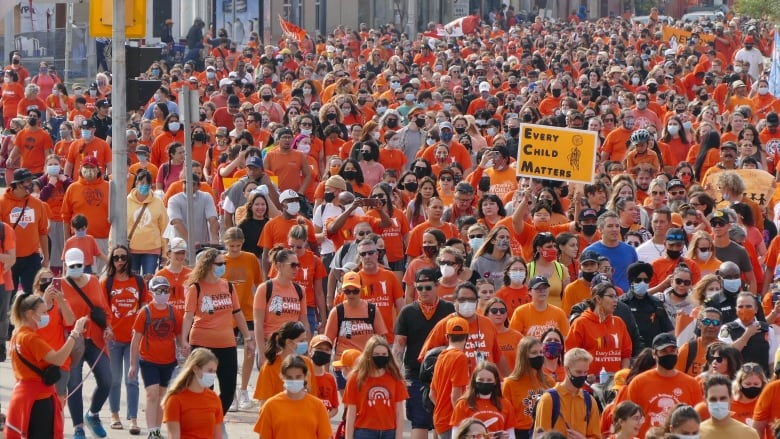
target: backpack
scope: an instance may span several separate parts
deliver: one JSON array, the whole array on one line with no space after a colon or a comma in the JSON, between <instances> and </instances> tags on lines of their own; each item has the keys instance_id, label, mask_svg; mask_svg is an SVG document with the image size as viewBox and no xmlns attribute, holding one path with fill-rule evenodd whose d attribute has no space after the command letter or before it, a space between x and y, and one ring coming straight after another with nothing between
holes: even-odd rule
<instances>
[{"instance_id":1,"label":"backpack","mask_svg":"<svg viewBox=\"0 0 780 439\"><path fill-rule=\"evenodd\" d=\"M151 311L148 305L144 306L145 318L145 322L142 335L144 335L144 340L147 350L149 347L149 341L147 337L145 337L152 323ZM158 324L163 321L168 320L172 321L175 325L176 320L173 308L170 304L167 304L168 313L168 317L157 321L156 324Z\"/></svg>"},{"instance_id":2,"label":"backpack","mask_svg":"<svg viewBox=\"0 0 780 439\"><path fill-rule=\"evenodd\" d=\"M698 338L694 338L687 342L688 348L688 352L684 372L688 373L697 355L698 345Z\"/></svg>"},{"instance_id":3,"label":"backpack","mask_svg":"<svg viewBox=\"0 0 780 439\"><path fill-rule=\"evenodd\" d=\"M139 275L134 275L137 284L139 295L137 306L135 310L139 310L141 306L141 302L143 299L143 294L142 294L145 290L145 282L143 278ZM106 291L108 298L109 304L111 300L111 292L113 288L114 280L114 276L108 276L106 280Z\"/></svg>"},{"instance_id":4,"label":"backpack","mask_svg":"<svg viewBox=\"0 0 780 439\"><path fill-rule=\"evenodd\" d=\"M268 280L265 282L266 290L266 302L268 303L272 296L273 288L273 284L272 280ZM301 286L297 283L293 282L293 285L298 295L299 301L303 301L303 290Z\"/></svg>"},{"instance_id":5,"label":"backpack","mask_svg":"<svg viewBox=\"0 0 780 439\"><path fill-rule=\"evenodd\" d=\"M342 326L345 320L344 304L342 303L335 307L337 314L337 334L333 351L335 352L338 344L339 335L341 331ZM372 328L374 324L377 308L375 304L368 302L368 318L363 318L349 319L352 320L359 320L371 324ZM345 335L346 338L351 338L351 332Z\"/></svg>"},{"instance_id":6,"label":"backpack","mask_svg":"<svg viewBox=\"0 0 780 439\"><path fill-rule=\"evenodd\" d=\"M419 377L422 385L421 389L423 406L426 411L433 414L434 404L430 397L431 384L433 379L434 371L436 363L440 355L446 348L446 346L438 346L427 351L425 354L420 366Z\"/></svg>"},{"instance_id":7,"label":"backpack","mask_svg":"<svg viewBox=\"0 0 780 439\"><path fill-rule=\"evenodd\" d=\"M201 289L199 283L200 282L197 282L193 284L195 286L196 290L196 303L198 298L199 299L201 293ZM229 292L232 296L233 291L233 287L232 283L228 281L229 288Z\"/></svg>"},{"instance_id":8,"label":"backpack","mask_svg":"<svg viewBox=\"0 0 780 439\"><path fill-rule=\"evenodd\" d=\"M561 409L560 396L556 389L550 388L544 392L550 394L552 400L551 423L551 428L555 428L554 427L560 417ZM586 410L585 419L586 423L589 422L592 409L592 399L591 395L588 391L582 390L584 398ZM536 421L538 403L541 398L541 396L534 406L532 416Z\"/></svg>"}]
</instances>

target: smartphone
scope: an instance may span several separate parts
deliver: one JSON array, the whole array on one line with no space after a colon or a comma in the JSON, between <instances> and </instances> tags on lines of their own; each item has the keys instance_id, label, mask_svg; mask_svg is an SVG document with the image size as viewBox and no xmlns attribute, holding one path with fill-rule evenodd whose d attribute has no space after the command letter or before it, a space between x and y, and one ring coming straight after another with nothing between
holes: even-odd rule
<instances>
[{"instance_id":1,"label":"smartphone","mask_svg":"<svg viewBox=\"0 0 780 439\"><path fill-rule=\"evenodd\" d=\"M52 279L52 286L56 289L60 291L62 291L62 278L58 277L56 277Z\"/></svg>"},{"instance_id":2,"label":"smartphone","mask_svg":"<svg viewBox=\"0 0 780 439\"><path fill-rule=\"evenodd\" d=\"M780 291L774 291L772 294L772 301L773 307L780 299Z\"/></svg>"}]
</instances>

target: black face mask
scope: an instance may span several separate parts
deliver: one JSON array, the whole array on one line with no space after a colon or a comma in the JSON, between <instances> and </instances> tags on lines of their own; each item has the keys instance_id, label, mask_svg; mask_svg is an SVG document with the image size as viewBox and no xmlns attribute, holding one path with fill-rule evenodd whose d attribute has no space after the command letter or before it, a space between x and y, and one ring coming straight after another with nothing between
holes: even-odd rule
<instances>
[{"instance_id":1,"label":"black face mask","mask_svg":"<svg viewBox=\"0 0 780 439\"><path fill-rule=\"evenodd\" d=\"M385 124L388 128L395 129L397 126L398 128L398 120L394 119L387 119Z\"/></svg>"},{"instance_id":2,"label":"black face mask","mask_svg":"<svg viewBox=\"0 0 780 439\"><path fill-rule=\"evenodd\" d=\"M456 127L455 130L457 134L461 135L465 133L466 129L465 127Z\"/></svg>"},{"instance_id":3,"label":"black face mask","mask_svg":"<svg viewBox=\"0 0 780 439\"><path fill-rule=\"evenodd\" d=\"M202 123L203 122L205 121L207 116L206 113L200 113L199 115L199 119Z\"/></svg>"},{"instance_id":4,"label":"black face mask","mask_svg":"<svg viewBox=\"0 0 780 439\"><path fill-rule=\"evenodd\" d=\"M543 355L539 355L539 356L529 358L529 362L531 367L536 370L540 370L542 368L545 359Z\"/></svg>"},{"instance_id":5,"label":"black face mask","mask_svg":"<svg viewBox=\"0 0 780 439\"><path fill-rule=\"evenodd\" d=\"M573 386L578 389L582 388L585 383L587 379L587 375L579 376L573 376L569 375L569 378L572 383Z\"/></svg>"},{"instance_id":6,"label":"black face mask","mask_svg":"<svg viewBox=\"0 0 780 439\"><path fill-rule=\"evenodd\" d=\"M37 126L38 122L38 119L36 118L32 118L28 119L28 124L31 126Z\"/></svg>"},{"instance_id":7,"label":"black face mask","mask_svg":"<svg viewBox=\"0 0 780 439\"><path fill-rule=\"evenodd\" d=\"M667 256L671 259L674 260L679 259L682 253L682 251L680 250L668 250L667 248L666 252Z\"/></svg>"},{"instance_id":8,"label":"black face mask","mask_svg":"<svg viewBox=\"0 0 780 439\"><path fill-rule=\"evenodd\" d=\"M474 387L476 391L479 395L487 396L492 395L496 388L496 384L494 383L476 382Z\"/></svg>"},{"instance_id":9,"label":"black face mask","mask_svg":"<svg viewBox=\"0 0 780 439\"><path fill-rule=\"evenodd\" d=\"M39 285L39 291L44 292L45 292L47 288L51 285L52 282L50 281L46 282L41 282Z\"/></svg>"},{"instance_id":10,"label":"black face mask","mask_svg":"<svg viewBox=\"0 0 780 439\"><path fill-rule=\"evenodd\" d=\"M562 90L560 89L552 89L552 96L556 98L557 98L561 96Z\"/></svg>"},{"instance_id":11,"label":"black face mask","mask_svg":"<svg viewBox=\"0 0 780 439\"><path fill-rule=\"evenodd\" d=\"M526 122L531 122L533 117L531 114L527 113L525 114L523 114L523 121Z\"/></svg>"},{"instance_id":12,"label":"black face mask","mask_svg":"<svg viewBox=\"0 0 780 439\"><path fill-rule=\"evenodd\" d=\"M517 137L519 134L519 127L512 127L510 128L509 129L509 133L511 137Z\"/></svg>"},{"instance_id":13,"label":"black face mask","mask_svg":"<svg viewBox=\"0 0 780 439\"><path fill-rule=\"evenodd\" d=\"M352 180L356 178L357 178L357 171L343 171L343 177L347 180Z\"/></svg>"},{"instance_id":14,"label":"black face mask","mask_svg":"<svg viewBox=\"0 0 780 439\"><path fill-rule=\"evenodd\" d=\"M648 92L652 94L655 94L658 90L658 86L654 84L651 84L647 86L648 88Z\"/></svg>"},{"instance_id":15,"label":"black face mask","mask_svg":"<svg viewBox=\"0 0 780 439\"><path fill-rule=\"evenodd\" d=\"M206 142L208 137L207 137L206 133L202 132L197 132L193 134L193 140L199 142Z\"/></svg>"},{"instance_id":16,"label":"black face mask","mask_svg":"<svg viewBox=\"0 0 780 439\"><path fill-rule=\"evenodd\" d=\"M381 369L386 367L389 362L390 358L389 356L379 356L375 355L371 357L376 367Z\"/></svg>"},{"instance_id":17,"label":"black face mask","mask_svg":"<svg viewBox=\"0 0 780 439\"><path fill-rule=\"evenodd\" d=\"M416 119L415 120L415 125L419 128L421 128L425 126L425 120L423 119L418 118Z\"/></svg>"},{"instance_id":18,"label":"black face mask","mask_svg":"<svg viewBox=\"0 0 780 439\"><path fill-rule=\"evenodd\" d=\"M418 187L418 183L416 182L406 182L404 186L407 191L413 193L417 191Z\"/></svg>"},{"instance_id":19,"label":"black face mask","mask_svg":"<svg viewBox=\"0 0 780 439\"><path fill-rule=\"evenodd\" d=\"M326 119L330 121L336 120L337 116L338 115L333 113L329 113L326 115Z\"/></svg>"},{"instance_id":20,"label":"black face mask","mask_svg":"<svg viewBox=\"0 0 780 439\"><path fill-rule=\"evenodd\" d=\"M581 272L581 276L583 279L584 280L589 283L591 282L598 272Z\"/></svg>"},{"instance_id":21,"label":"black face mask","mask_svg":"<svg viewBox=\"0 0 780 439\"><path fill-rule=\"evenodd\" d=\"M266 94L262 95L262 99L267 102L271 100L272 99L272 95L264 95Z\"/></svg>"},{"instance_id":22,"label":"black face mask","mask_svg":"<svg viewBox=\"0 0 780 439\"><path fill-rule=\"evenodd\" d=\"M582 229L585 236L592 236L596 233L597 229L597 225L581 225Z\"/></svg>"},{"instance_id":23,"label":"black face mask","mask_svg":"<svg viewBox=\"0 0 780 439\"><path fill-rule=\"evenodd\" d=\"M435 257L438 252L438 246L433 245L429 245L429 246L424 245L423 247L423 251L425 255L429 258L431 258Z\"/></svg>"},{"instance_id":24,"label":"black face mask","mask_svg":"<svg viewBox=\"0 0 780 439\"><path fill-rule=\"evenodd\" d=\"M358 100L357 100L359 105L362 106L366 103L366 98L358 98Z\"/></svg>"},{"instance_id":25,"label":"black face mask","mask_svg":"<svg viewBox=\"0 0 780 439\"><path fill-rule=\"evenodd\" d=\"M369 161L373 159L373 154L370 152L372 151L363 151L362 150L361 155L364 161Z\"/></svg>"},{"instance_id":26,"label":"black face mask","mask_svg":"<svg viewBox=\"0 0 780 439\"><path fill-rule=\"evenodd\" d=\"M318 366L323 366L327 364L330 360L330 354L326 352L322 351L314 351L311 358L313 363Z\"/></svg>"},{"instance_id":27,"label":"black face mask","mask_svg":"<svg viewBox=\"0 0 780 439\"><path fill-rule=\"evenodd\" d=\"M675 369L676 363L677 365L678 355L676 354L668 354L670 355L659 356L657 360L659 366L667 370L671 370Z\"/></svg>"},{"instance_id":28,"label":"black face mask","mask_svg":"<svg viewBox=\"0 0 780 439\"><path fill-rule=\"evenodd\" d=\"M335 193L331 192L325 192L324 195L324 200L328 203L332 203L335 198Z\"/></svg>"},{"instance_id":29,"label":"black face mask","mask_svg":"<svg viewBox=\"0 0 780 439\"><path fill-rule=\"evenodd\" d=\"M751 399L758 397L761 393L763 389L762 387L745 387L741 386L740 389L743 395L748 398Z\"/></svg>"}]
</instances>

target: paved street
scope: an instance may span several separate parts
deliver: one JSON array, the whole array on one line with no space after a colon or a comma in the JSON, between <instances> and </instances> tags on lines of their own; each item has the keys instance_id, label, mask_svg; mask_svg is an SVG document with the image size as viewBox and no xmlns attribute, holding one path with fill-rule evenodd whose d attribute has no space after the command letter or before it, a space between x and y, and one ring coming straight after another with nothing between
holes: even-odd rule
<instances>
[{"instance_id":1,"label":"paved street","mask_svg":"<svg viewBox=\"0 0 780 439\"><path fill-rule=\"evenodd\" d=\"M253 427L256 421L258 414L257 410L249 412L229 412L226 417L226 424L229 439L257 438L257 436L253 431ZM119 431L110 429L110 412L107 400L100 415L104 426L108 432L108 437L112 439L146 438L144 411L145 407L145 398L142 388L140 392L139 424L142 428L142 436L131 436L127 429L129 424L123 420L126 429ZM10 361L0 363L0 403L3 413L6 413L8 402L14 381ZM65 408L65 438L71 438L73 430L69 412ZM90 377L85 384L85 408L87 404L86 400L95 387L95 381ZM254 371L250 380L250 386L249 393L252 394L258 371ZM332 422L334 433L342 414L335 416ZM407 422L405 438L409 436L410 427ZM239 358L243 358L243 351L239 348ZM4 439L4 435L0 433L0 439ZM124 404L121 413L125 413ZM88 431L86 436L91 437ZM87 367L83 369L86 373Z\"/></svg>"}]
</instances>

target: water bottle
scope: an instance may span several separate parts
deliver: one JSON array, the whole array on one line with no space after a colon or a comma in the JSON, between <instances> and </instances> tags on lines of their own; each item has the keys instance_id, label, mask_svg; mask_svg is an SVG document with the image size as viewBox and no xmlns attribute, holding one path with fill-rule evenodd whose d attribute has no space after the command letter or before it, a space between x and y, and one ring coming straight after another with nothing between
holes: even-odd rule
<instances>
[{"instance_id":1,"label":"water bottle","mask_svg":"<svg viewBox=\"0 0 780 439\"><path fill-rule=\"evenodd\" d=\"M608 383L609 379L609 375L604 366L602 368L599 374L599 382L601 385L605 385Z\"/></svg>"}]
</instances>

